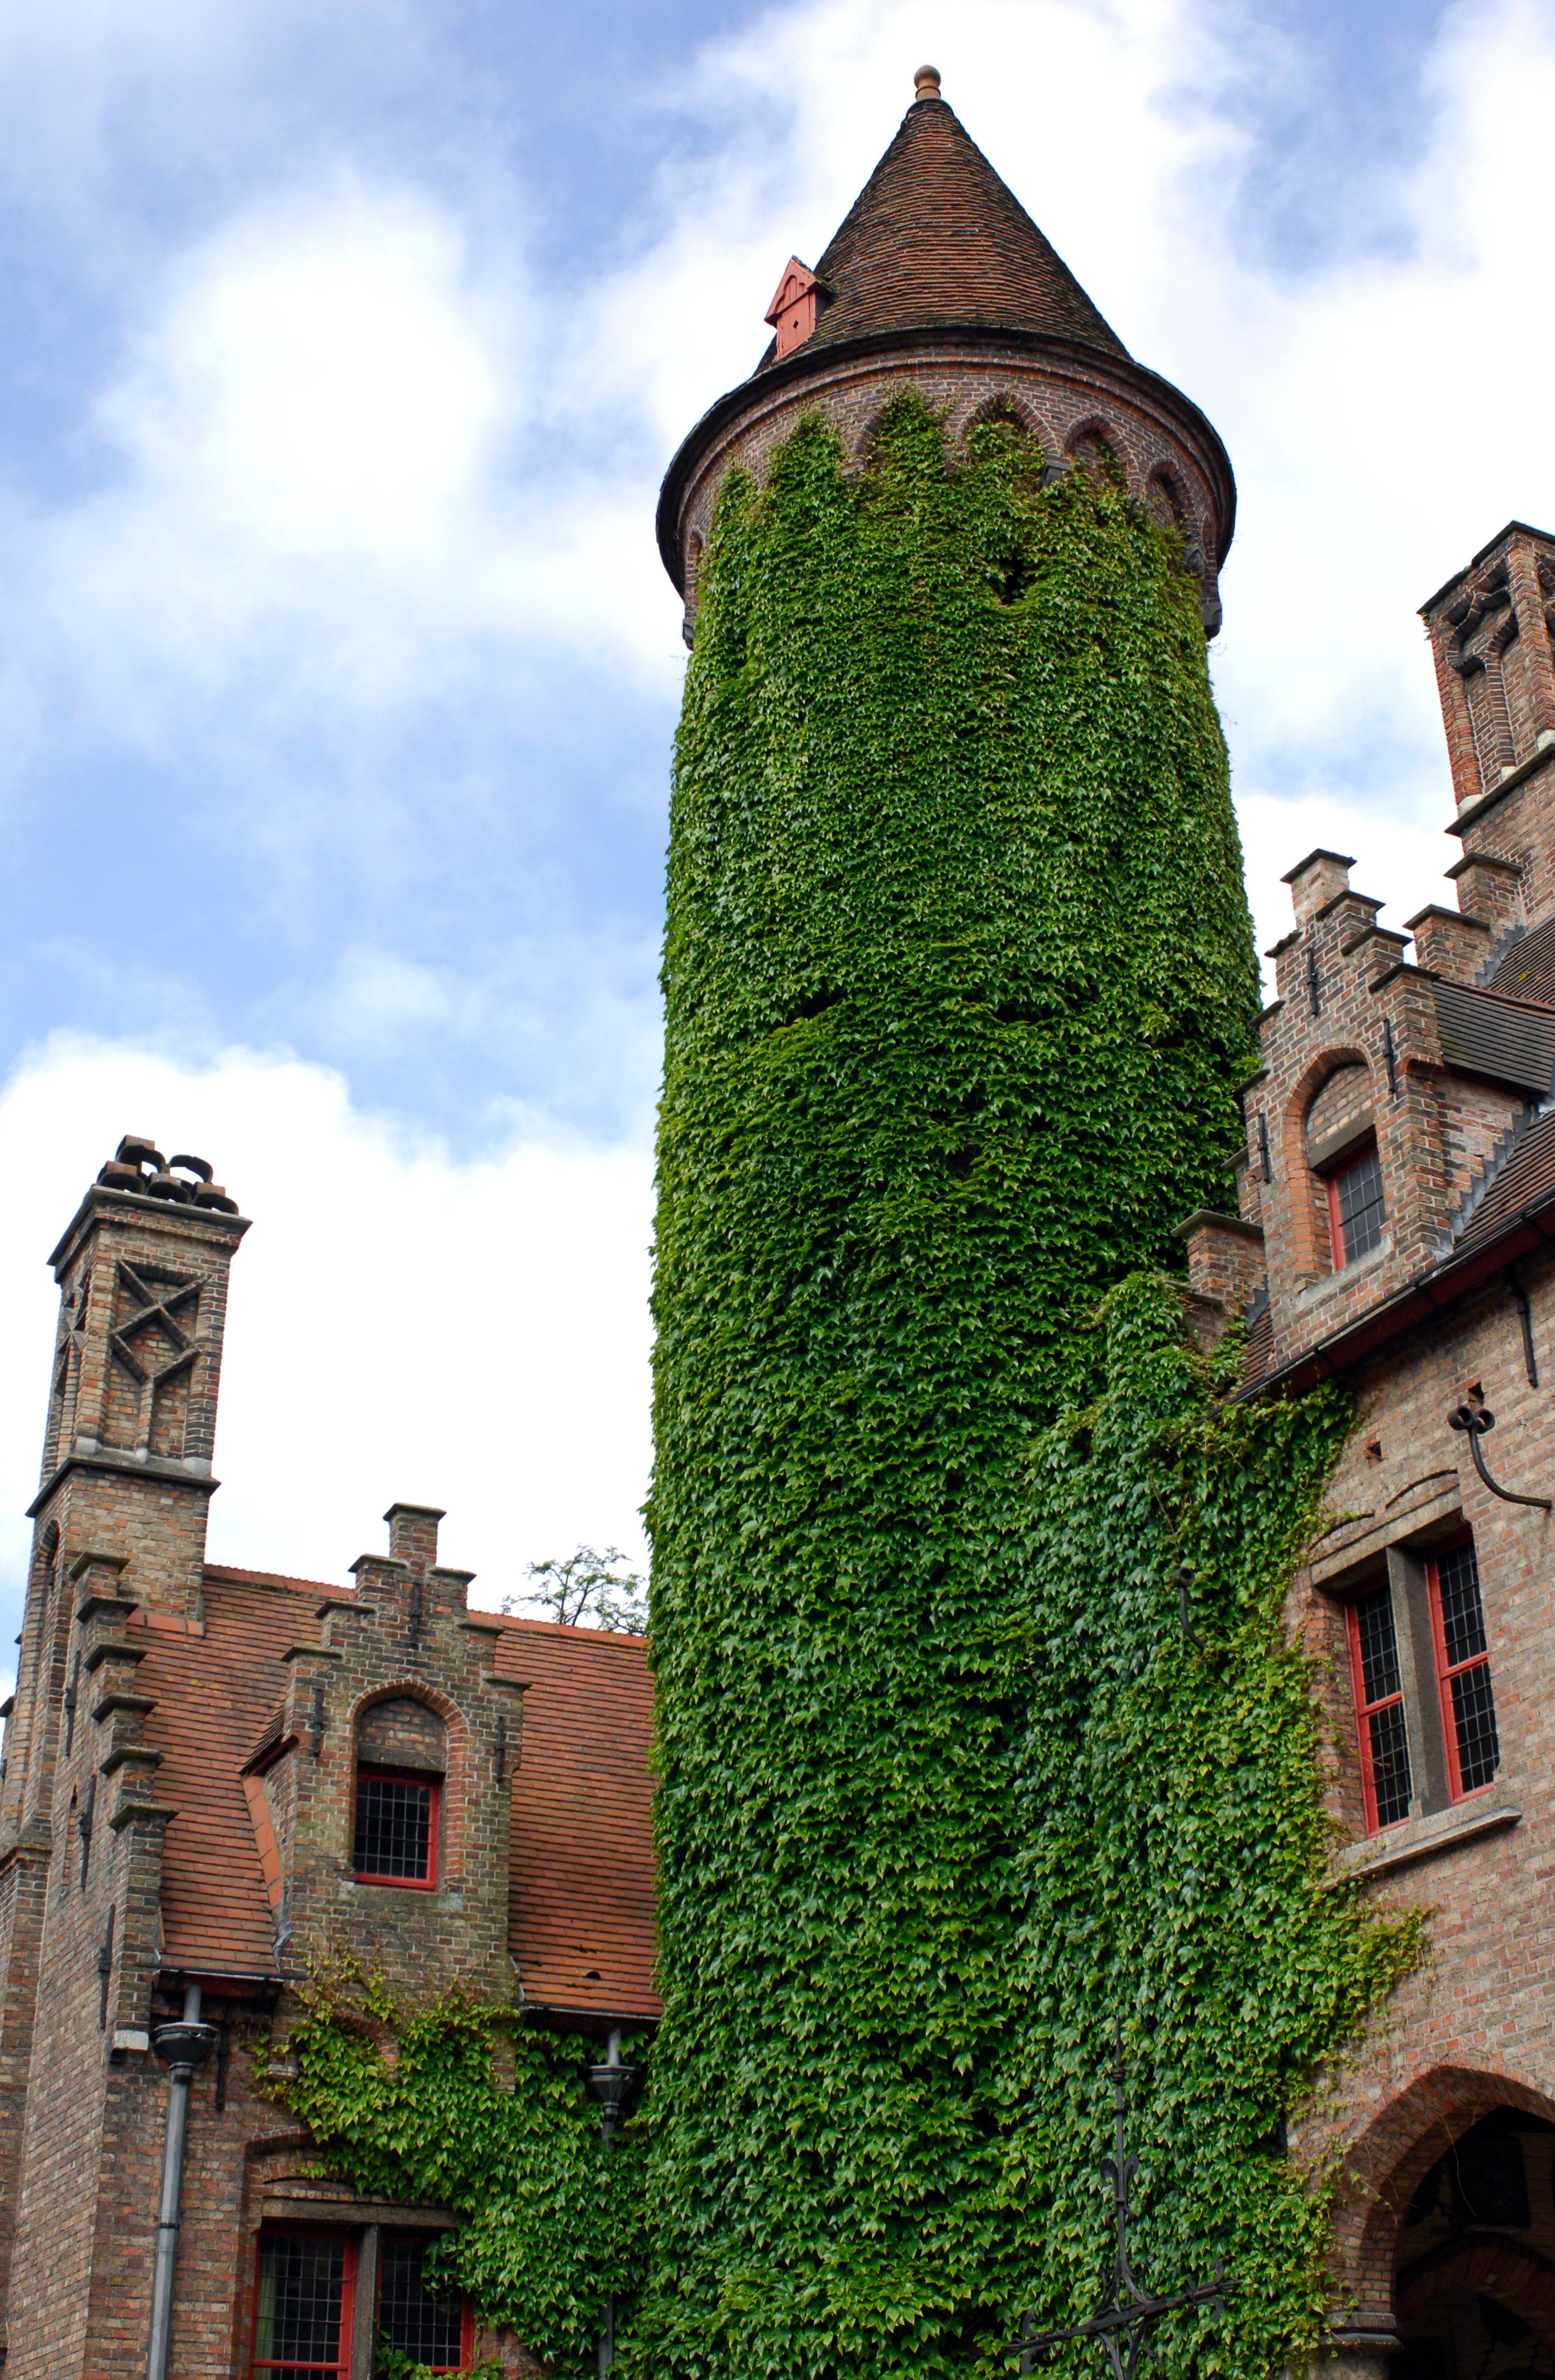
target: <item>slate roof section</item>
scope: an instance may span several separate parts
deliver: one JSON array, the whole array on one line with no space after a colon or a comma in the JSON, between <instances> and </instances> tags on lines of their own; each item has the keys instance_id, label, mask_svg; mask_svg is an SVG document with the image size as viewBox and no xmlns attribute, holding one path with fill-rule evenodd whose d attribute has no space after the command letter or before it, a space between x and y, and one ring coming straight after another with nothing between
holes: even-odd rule
<instances>
[{"instance_id":1,"label":"slate roof section","mask_svg":"<svg viewBox=\"0 0 1555 2380\"><path fill-rule=\"evenodd\" d=\"M526 1681L521 1756L513 1784L511 1944L531 2008L653 2020L662 2010L654 1987L654 1880L650 1817L651 1689L643 1638L505 1618L493 1665L498 1674ZM145 1739L164 1755L155 1790L178 1813L167 1828L164 1862L164 1963L172 1970L265 1978L276 1973L273 1923L241 1773L284 1694L285 1648L316 1636L318 1601L342 1592L331 1584L213 1565L205 1569L205 1634L150 1629L137 1689L155 1698Z\"/></svg>"},{"instance_id":2,"label":"slate roof section","mask_svg":"<svg viewBox=\"0 0 1555 2380\"><path fill-rule=\"evenodd\" d=\"M1454 1255L1465 1254L1494 1240L1527 1208L1543 1205L1555 1194L1555 1111L1532 1123L1515 1143L1497 1173L1481 1196L1455 1245Z\"/></svg>"},{"instance_id":3,"label":"slate roof section","mask_svg":"<svg viewBox=\"0 0 1555 2380\"><path fill-rule=\"evenodd\" d=\"M1500 959L1484 987L1507 997L1555 1006L1555 916L1517 939Z\"/></svg>"},{"instance_id":4,"label":"slate roof section","mask_svg":"<svg viewBox=\"0 0 1555 2380\"><path fill-rule=\"evenodd\" d=\"M1518 1086L1544 1098L1555 1084L1555 1014L1537 1004L1439 979L1433 987L1438 1026L1444 1058L1450 1065Z\"/></svg>"},{"instance_id":5,"label":"slate roof section","mask_svg":"<svg viewBox=\"0 0 1555 2380\"><path fill-rule=\"evenodd\" d=\"M862 335L930 326L978 326L1054 335L1128 361L1127 350L942 98L915 100L893 141L815 268L817 277L830 295L804 353ZM774 342L759 370L775 360Z\"/></svg>"}]
</instances>

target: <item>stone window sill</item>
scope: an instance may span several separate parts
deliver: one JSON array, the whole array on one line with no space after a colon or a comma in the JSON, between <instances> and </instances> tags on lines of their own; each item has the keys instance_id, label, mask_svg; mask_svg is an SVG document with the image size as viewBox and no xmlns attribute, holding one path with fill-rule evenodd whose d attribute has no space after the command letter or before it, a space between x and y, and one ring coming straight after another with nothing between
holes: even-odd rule
<instances>
[{"instance_id":1,"label":"stone window sill","mask_svg":"<svg viewBox=\"0 0 1555 2380\"><path fill-rule=\"evenodd\" d=\"M1522 1817L1522 1808L1493 1790L1488 1795L1420 1818L1406 1820L1379 1838L1367 1838L1339 1854L1335 1883L1384 1874L1455 1849L1516 1825Z\"/></svg>"},{"instance_id":2,"label":"stone window sill","mask_svg":"<svg viewBox=\"0 0 1555 2380\"><path fill-rule=\"evenodd\" d=\"M1332 1293L1383 1269L1393 1254L1392 1239L1390 1232L1367 1255L1337 1270L1327 1271L1297 1292L1293 1303L1296 1311L1306 1311Z\"/></svg>"}]
</instances>

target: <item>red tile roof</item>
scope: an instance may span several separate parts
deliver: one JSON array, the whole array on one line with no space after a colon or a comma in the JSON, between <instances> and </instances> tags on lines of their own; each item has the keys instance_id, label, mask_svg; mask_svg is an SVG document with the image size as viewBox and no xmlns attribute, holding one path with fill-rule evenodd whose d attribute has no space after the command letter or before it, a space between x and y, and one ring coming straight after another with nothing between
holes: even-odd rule
<instances>
[{"instance_id":1,"label":"red tile roof","mask_svg":"<svg viewBox=\"0 0 1555 2380\"><path fill-rule=\"evenodd\" d=\"M511 1943L528 2006L650 2019L661 2011L654 1987L654 1885L650 1822L651 1689L643 1638L506 1618L494 1665L500 1674L526 1681L521 1755L513 1783ZM170 1967L267 1977L275 1972L273 1915L241 1772L285 1689L284 1650L317 1635L316 1603L342 1590L326 1583L208 1565L204 1635L152 1630L138 1689L156 1698L145 1734L164 1756L155 1790L178 1813L167 1828L164 1868L164 1959Z\"/></svg>"},{"instance_id":2,"label":"red tile roof","mask_svg":"<svg viewBox=\"0 0 1555 2380\"><path fill-rule=\"evenodd\" d=\"M914 102L893 140L817 265L815 274L830 296L806 351L864 334L934 325L983 326L1053 334L1125 358L1127 350L943 100L934 96Z\"/></svg>"},{"instance_id":3,"label":"red tile roof","mask_svg":"<svg viewBox=\"0 0 1555 2380\"><path fill-rule=\"evenodd\" d=\"M655 1892L650 1823L651 1689L643 1638L514 1619L498 1652L497 1671L530 1682L523 1704L522 1754L513 1803L511 1941L528 2001L550 2008L621 2015L658 2015L661 2006L653 1986Z\"/></svg>"}]
</instances>

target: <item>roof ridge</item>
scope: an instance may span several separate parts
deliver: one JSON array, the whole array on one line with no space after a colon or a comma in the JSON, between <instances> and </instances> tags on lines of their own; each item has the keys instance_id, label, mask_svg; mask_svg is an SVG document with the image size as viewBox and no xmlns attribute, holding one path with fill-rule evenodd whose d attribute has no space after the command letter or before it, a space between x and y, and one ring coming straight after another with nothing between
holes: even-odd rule
<instances>
[{"instance_id":1,"label":"roof ridge","mask_svg":"<svg viewBox=\"0 0 1555 2380\"><path fill-rule=\"evenodd\" d=\"M202 1567L204 1576L229 1583L262 1585L300 1593L323 1595L333 1597L354 1597L355 1586L342 1586L334 1583L289 1574L268 1569L205 1562Z\"/></svg>"},{"instance_id":2,"label":"roof ridge","mask_svg":"<svg viewBox=\"0 0 1555 2380\"><path fill-rule=\"evenodd\" d=\"M646 1633L580 1625L543 1619L537 1616L482 1609L481 1618L497 1621L513 1630L535 1631L573 1639L582 1638L593 1641L616 1641L638 1645L647 1643Z\"/></svg>"}]
</instances>

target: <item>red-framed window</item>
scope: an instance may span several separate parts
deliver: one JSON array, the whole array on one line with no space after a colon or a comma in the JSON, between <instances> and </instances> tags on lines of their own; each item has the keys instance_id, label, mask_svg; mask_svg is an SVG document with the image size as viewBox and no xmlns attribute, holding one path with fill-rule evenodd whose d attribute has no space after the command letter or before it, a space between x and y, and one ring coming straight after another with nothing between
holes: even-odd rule
<instances>
[{"instance_id":1,"label":"red-framed window","mask_svg":"<svg viewBox=\"0 0 1555 2380\"><path fill-rule=\"evenodd\" d=\"M1350 1601L1347 1617L1367 1832L1393 1825L1408 1815L1412 1789L1411 1767L1398 1641L1390 1585L1385 1583Z\"/></svg>"},{"instance_id":2,"label":"red-framed window","mask_svg":"<svg viewBox=\"0 0 1555 2380\"><path fill-rule=\"evenodd\" d=\"M1491 1784L1500 1764L1500 1744L1476 1559L1473 1540L1466 1538L1427 1560L1435 1655L1451 1797L1455 1802Z\"/></svg>"},{"instance_id":3,"label":"red-framed window","mask_svg":"<svg viewBox=\"0 0 1555 2380\"><path fill-rule=\"evenodd\" d=\"M473 2313L468 2301L456 2291L429 2289L424 2276L424 2262L433 2244L423 2236L383 2233L380 2246L378 2329L393 2348L433 2372L459 2372L473 2360L474 2338Z\"/></svg>"},{"instance_id":4,"label":"red-framed window","mask_svg":"<svg viewBox=\"0 0 1555 2380\"><path fill-rule=\"evenodd\" d=\"M356 2273L356 2244L347 2232L289 2230L263 2231L260 2242L251 2372L266 2380L346 2380L349 2372Z\"/></svg>"},{"instance_id":5,"label":"red-framed window","mask_svg":"<svg viewBox=\"0 0 1555 2380\"><path fill-rule=\"evenodd\" d=\"M436 1886L442 1792L441 1779L421 1773L362 1765L357 1768L354 1822L353 1869L359 1881L429 1890Z\"/></svg>"},{"instance_id":6,"label":"red-framed window","mask_svg":"<svg viewBox=\"0 0 1555 2380\"><path fill-rule=\"evenodd\" d=\"M1379 1160L1375 1144L1369 1144L1358 1155L1326 1177L1326 1184L1332 1260L1336 1271L1355 1262L1380 1243L1385 1220L1385 1202Z\"/></svg>"}]
</instances>

